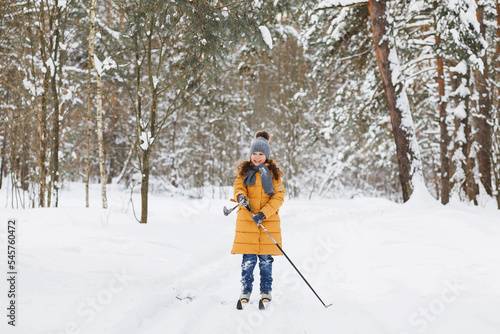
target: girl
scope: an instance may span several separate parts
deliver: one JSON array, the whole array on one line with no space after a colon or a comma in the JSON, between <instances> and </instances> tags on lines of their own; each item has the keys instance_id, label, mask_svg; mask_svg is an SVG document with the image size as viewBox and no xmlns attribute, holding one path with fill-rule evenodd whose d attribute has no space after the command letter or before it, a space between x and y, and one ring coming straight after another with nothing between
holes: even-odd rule
<instances>
[{"instance_id":1,"label":"girl","mask_svg":"<svg viewBox=\"0 0 500 334\"><path fill-rule=\"evenodd\" d=\"M284 202L285 192L281 179L283 174L270 158L269 133L265 131L260 131L255 134L255 140L251 143L249 160L239 164L237 168L237 176L234 188L234 195L240 206L237 217L235 237L231 254L243 254L242 263L242 292L237 306L240 310L243 304L249 301L254 282L253 271L259 259L261 300L271 300L272 280L272 264L274 260L272 255L283 255L278 248L259 225L263 224L268 231L281 247L281 238L280 219L278 213L279 209Z\"/></svg>"}]
</instances>

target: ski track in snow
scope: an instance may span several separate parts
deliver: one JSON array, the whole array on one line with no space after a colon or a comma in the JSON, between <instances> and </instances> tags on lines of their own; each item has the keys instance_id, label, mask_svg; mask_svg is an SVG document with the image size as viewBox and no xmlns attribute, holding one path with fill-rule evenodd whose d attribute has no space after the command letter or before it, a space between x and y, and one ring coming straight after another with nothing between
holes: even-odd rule
<instances>
[{"instance_id":1,"label":"ski track in snow","mask_svg":"<svg viewBox=\"0 0 500 334\"><path fill-rule=\"evenodd\" d=\"M258 309L258 266L255 272L254 292L248 305L241 311L234 309L240 290L240 255L229 255L234 235L236 212L224 218L222 208L229 201L177 199L151 195L149 224L141 225L135 221L128 203L128 194L116 186L108 188L110 210L98 209L100 200L98 186L93 187L93 202L90 209L82 208L83 186L73 184L60 196L61 209L1 210L0 243L5 245L7 217L19 219L19 239L18 326L14 329L3 320L0 326L1 333L89 333L93 334L162 333L285 333L290 334L335 333L391 333L402 334L425 333L499 333L500 327L497 312L500 306L500 212L491 207L483 209L455 203L445 206L424 200L403 205L377 198L358 198L347 200L286 201L280 212L282 220L283 248L326 304L334 303L326 310L284 257L276 257L273 269L273 301L265 312ZM6 280L1 280L0 291L7 291ZM7 301L3 292L0 301Z\"/></svg>"}]
</instances>

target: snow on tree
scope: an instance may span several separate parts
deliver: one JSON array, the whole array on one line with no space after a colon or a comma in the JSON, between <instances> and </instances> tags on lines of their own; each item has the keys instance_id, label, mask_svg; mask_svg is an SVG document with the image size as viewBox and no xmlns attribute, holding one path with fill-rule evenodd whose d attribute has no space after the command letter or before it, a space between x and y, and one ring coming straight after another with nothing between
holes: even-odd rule
<instances>
[{"instance_id":1,"label":"snow on tree","mask_svg":"<svg viewBox=\"0 0 500 334\"><path fill-rule=\"evenodd\" d=\"M86 4L68 1L30 2L26 12L19 1L9 0L0 6L1 18L0 88L2 121L0 125L1 172L12 177L13 205L57 205L57 189L69 180L80 180L86 172L89 184L100 179L98 146L94 142L97 115L85 109L96 104L97 74L101 76L102 110L106 111L102 126L106 174L104 182L120 181L130 187L141 185L144 204L148 193L158 190L202 196L209 190L232 185L234 162L246 156L247 138L262 126L278 134L273 137L273 152L286 173L288 196L335 196L340 193L384 196L398 201L406 198L398 174L405 180L422 175L427 187L445 204L452 197L481 204L489 183L500 204L498 154L500 145L498 85L500 45L497 2L492 0L386 1L385 45L374 42L369 6L383 3L353 0L265 2L255 1L238 3L215 0L199 2L113 2L106 0L97 2L95 25L95 56L88 57L88 13ZM491 181L486 181L480 155L489 146L478 137L491 131ZM89 98L84 82L92 61L95 65ZM379 59L385 60L383 77L379 65ZM88 124L89 145L84 144ZM378 59L376 48L386 52ZM486 106L489 95L491 108L488 115ZM413 179L406 187L413 188Z\"/></svg>"}]
</instances>

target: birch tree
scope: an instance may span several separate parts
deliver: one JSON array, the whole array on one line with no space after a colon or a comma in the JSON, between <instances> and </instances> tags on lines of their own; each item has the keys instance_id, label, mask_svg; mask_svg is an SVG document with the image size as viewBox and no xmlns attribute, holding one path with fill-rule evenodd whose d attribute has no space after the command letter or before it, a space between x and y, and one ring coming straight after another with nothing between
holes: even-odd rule
<instances>
[{"instance_id":1,"label":"birch tree","mask_svg":"<svg viewBox=\"0 0 500 334\"><path fill-rule=\"evenodd\" d=\"M42 0L40 3L40 18L38 31L38 35L40 43L40 52L43 65L42 71L43 73L41 100L41 104L38 113L39 136L40 150L39 160L40 182L39 205L44 208L47 204L47 199L46 195L47 189L47 179L48 171L46 163L48 152L48 115L50 86L50 72L47 64L48 64L50 57L50 52L48 43L50 40L50 34L47 27L46 10L46 3Z\"/></svg>"},{"instance_id":2,"label":"birch tree","mask_svg":"<svg viewBox=\"0 0 500 334\"><path fill-rule=\"evenodd\" d=\"M97 84L96 99L96 115L98 140L99 166L101 187L102 205L103 208L107 208L106 181L105 157L104 152L104 140L103 136L104 130L103 126L102 93L102 72L103 70L102 65L95 53L95 33L96 11L96 0L90 0L89 9L89 68L89 74L92 68L95 71ZM87 191L87 207L88 205L88 175L87 178L87 183L86 187ZM89 75L89 88L91 84L91 75ZM89 172L89 168L87 166L87 176Z\"/></svg>"},{"instance_id":3,"label":"birch tree","mask_svg":"<svg viewBox=\"0 0 500 334\"><path fill-rule=\"evenodd\" d=\"M64 37L64 26L63 13L67 12L66 3L60 3L59 0L55 0L50 8L48 22L50 34L49 43L49 47L50 57L47 64L50 71L50 87L52 98L53 112L52 110L51 129L50 133L51 139L51 152L49 168L50 174L50 181L48 187L48 207L54 199L54 207L58 206L60 183L59 185L60 174L59 170L61 126L61 117L64 112L61 105L66 97L60 98L62 68L63 66L63 51L61 48L62 41Z\"/></svg>"}]
</instances>

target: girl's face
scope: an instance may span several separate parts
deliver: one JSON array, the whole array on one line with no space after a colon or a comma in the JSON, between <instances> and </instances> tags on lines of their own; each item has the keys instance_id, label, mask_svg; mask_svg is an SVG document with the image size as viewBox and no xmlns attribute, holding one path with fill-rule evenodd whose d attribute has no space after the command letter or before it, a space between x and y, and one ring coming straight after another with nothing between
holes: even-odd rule
<instances>
[{"instance_id":1,"label":"girl's face","mask_svg":"<svg viewBox=\"0 0 500 334\"><path fill-rule=\"evenodd\" d=\"M251 156L251 162L256 166L258 166L262 164L266 161L266 156L261 152L253 152Z\"/></svg>"}]
</instances>

